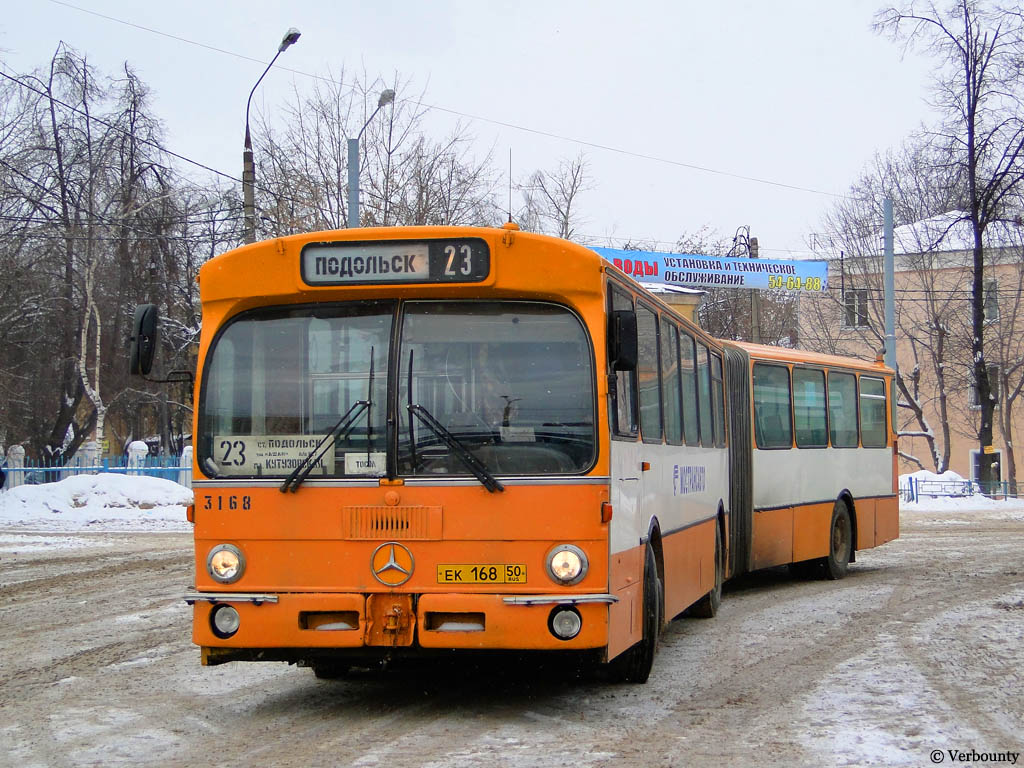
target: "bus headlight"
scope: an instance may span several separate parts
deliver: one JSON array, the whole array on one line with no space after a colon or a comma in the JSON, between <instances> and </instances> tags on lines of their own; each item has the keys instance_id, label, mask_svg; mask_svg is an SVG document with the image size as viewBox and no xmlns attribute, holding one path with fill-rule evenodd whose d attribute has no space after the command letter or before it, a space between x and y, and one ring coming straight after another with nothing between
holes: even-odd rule
<instances>
[{"instance_id":1,"label":"bus headlight","mask_svg":"<svg viewBox=\"0 0 1024 768\"><path fill-rule=\"evenodd\" d=\"M218 637L224 639L232 636L238 631L240 624L240 615L235 607L228 605L222 604L215 607L211 615L211 624L214 634Z\"/></svg>"},{"instance_id":2,"label":"bus headlight","mask_svg":"<svg viewBox=\"0 0 1024 768\"><path fill-rule=\"evenodd\" d=\"M549 628L553 635L562 640L571 640L578 635L582 627L582 619L579 613L573 606L557 606L552 612L549 618Z\"/></svg>"},{"instance_id":3,"label":"bus headlight","mask_svg":"<svg viewBox=\"0 0 1024 768\"><path fill-rule=\"evenodd\" d=\"M238 580L242 575L245 569L245 557L239 548L230 544L220 544L211 549L207 558L207 567L209 575L217 582L224 584L229 584Z\"/></svg>"},{"instance_id":4,"label":"bus headlight","mask_svg":"<svg viewBox=\"0 0 1024 768\"><path fill-rule=\"evenodd\" d=\"M588 569L588 561L584 551L573 545L566 544L555 547L547 556L547 569L550 577L559 584L566 585L576 584L584 578Z\"/></svg>"}]
</instances>

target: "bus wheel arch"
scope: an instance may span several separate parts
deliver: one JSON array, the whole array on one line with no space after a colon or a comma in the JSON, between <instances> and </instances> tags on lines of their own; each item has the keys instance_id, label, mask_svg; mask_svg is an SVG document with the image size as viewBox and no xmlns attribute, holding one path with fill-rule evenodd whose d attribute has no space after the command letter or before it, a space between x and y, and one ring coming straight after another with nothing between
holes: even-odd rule
<instances>
[{"instance_id":1,"label":"bus wheel arch","mask_svg":"<svg viewBox=\"0 0 1024 768\"><path fill-rule=\"evenodd\" d=\"M661 602L663 591L658 573L658 567L655 552L655 537L649 537L643 547L644 553L643 599L642 608L642 636L638 642L610 662L607 667L611 680L618 682L646 683L650 674L657 649L663 620Z\"/></svg>"},{"instance_id":2,"label":"bus wheel arch","mask_svg":"<svg viewBox=\"0 0 1024 768\"><path fill-rule=\"evenodd\" d=\"M659 631L666 624L664 599L665 593L665 576L663 547L660 527L657 518L653 518L650 523L647 539L648 545L652 551L656 567L657 577L659 612Z\"/></svg>"},{"instance_id":3,"label":"bus wheel arch","mask_svg":"<svg viewBox=\"0 0 1024 768\"><path fill-rule=\"evenodd\" d=\"M724 506L720 500L718 511L715 519L714 582L712 588L688 609L690 615L699 618L714 618L717 614L720 607L727 560L727 554L725 546L725 521Z\"/></svg>"}]
</instances>

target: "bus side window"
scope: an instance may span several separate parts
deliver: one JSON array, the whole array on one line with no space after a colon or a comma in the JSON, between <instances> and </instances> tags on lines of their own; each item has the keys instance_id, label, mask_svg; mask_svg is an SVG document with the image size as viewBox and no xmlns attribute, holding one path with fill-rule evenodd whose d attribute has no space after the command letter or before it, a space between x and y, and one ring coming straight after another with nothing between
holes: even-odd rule
<instances>
[{"instance_id":1,"label":"bus side window","mask_svg":"<svg viewBox=\"0 0 1024 768\"><path fill-rule=\"evenodd\" d=\"M684 332L680 335L680 363L683 404L683 419L685 443L689 446L696 446L700 444L700 436L698 416L698 397L697 393L695 364L696 360L694 337Z\"/></svg>"},{"instance_id":2,"label":"bus side window","mask_svg":"<svg viewBox=\"0 0 1024 768\"><path fill-rule=\"evenodd\" d=\"M887 433L885 385L882 379L864 376L860 376L860 409L862 446L866 448L876 448L885 447L887 443Z\"/></svg>"},{"instance_id":3,"label":"bus side window","mask_svg":"<svg viewBox=\"0 0 1024 768\"><path fill-rule=\"evenodd\" d=\"M676 326L663 320L661 328L661 339L664 405L664 415L666 440L670 444L678 445L682 443L682 422L680 376L678 355L679 333Z\"/></svg>"},{"instance_id":4,"label":"bus side window","mask_svg":"<svg viewBox=\"0 0 1024 768\"><path fill-rule=\"evenodd\" d=\"M655 313L642 305L637 306L638 352L638 376L640 411L641 435L644 442L660 443L662 435L657 321Z\"/></svg>"},{"instance_id":5,"label":"bus side window","mask_svg":"<svg viewBox=\"0 0 1024 768\"><path fill-rule=\"evenodd\" d=\"M825 386L825 371L794 367L793 374L794 416L796 445L801 448L822 448L827 446L827 436Z\"/></svg>"},{"instance_id":6,"label":"bus side window","mask_svg":"<svg viewBox=\"0 0 1024 768\"><path fill-rule=\"evenodd\" d=\"M613 421L613 430L616 435L635 438L638 433L637 402L637 371L615 371L615 385L611 389L611 414ZM610 292L610 310L633 310L632 296L613 286Z\"/></svg>"},{"instance_id":7,"label":"bus side window","mask_svg":"<svg viewBox=\"0 0 1024 768\"><path fill-rule=\"evenodd\" d=\"M725 425L723 368L721 356L715 353L711 353L711 361L712 407L715 432L715 446L723 449L726 444Z\"/></svg>"},{"instance_id":8,"label":"bus side window","mask_svg":"<svg viewBox=\"0 0 1024 768\"><path fill-rule=\"evenodd\" d=\"M756 363L753 368L753 390L755 433L755 441L758 448L792 448L791 400L789 370L786 366Z\"/></svg>"},{"instance_id":9,"label":"bus side window","mask_svg":"<svg viewBox=\"0 0 1024 768\"><path fill-rule=\"evenodd\" d=\"M707 346L702 343L697 342L697 381L699 393L699 418L701 438L701 444L705 447L714 447L715 443L711 396L711 386L709 362L709 352Z\"/></svg>"},{"instance_id":10,"label":"bus side window","mask_svg":"<svg viewBox=\"0 0 1024 768\"><path fill-rule=\"evenodd\" d=\"M831 443L833 448L856 448L858 444L858 415L856 381L853 374L829 371L828 378L828 396L829 426Z\"/></svg>"}]
</instances>

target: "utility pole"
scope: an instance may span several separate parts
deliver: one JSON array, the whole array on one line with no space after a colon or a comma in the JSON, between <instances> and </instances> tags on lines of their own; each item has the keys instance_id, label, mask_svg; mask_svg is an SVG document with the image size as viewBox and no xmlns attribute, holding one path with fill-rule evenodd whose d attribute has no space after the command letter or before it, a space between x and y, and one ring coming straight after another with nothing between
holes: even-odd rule
<instances>
[{"instance_id":1,"label":"utility pole","mask_svg":"<svg viewBox=\"0 0 1024 768\"><path fill-rule=\"evenodd\" d=\"M884 313L885 317L884 356L885 364L896 371L897 366L895 340L894 299L894 231L893 204L891 199L886 198L883 203L884 229L883 233L884 251Z\"/></svg>"},{"instance_id":2,"label":"utility pole","mask_svg":"<svg viewBox=\"0 0 1024 768\"><path fill-rule=\"evenodd\" d=\"M751 296L751 319L752 341L759 344L762 343L760 324L760 289L753 289ZM759 247L757 237L748 237L748 254L749 258L754 259L758 258L758 251Z\"/></svg>"}]
</instances>

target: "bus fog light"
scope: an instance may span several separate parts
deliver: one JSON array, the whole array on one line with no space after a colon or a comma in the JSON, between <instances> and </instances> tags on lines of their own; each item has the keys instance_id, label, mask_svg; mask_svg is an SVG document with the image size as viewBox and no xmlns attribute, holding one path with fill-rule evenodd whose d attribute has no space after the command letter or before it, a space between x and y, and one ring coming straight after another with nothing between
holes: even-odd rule
<instances>
[{"instance_id":1,"label":"bus fog light","mask_svg":"<svg viewBox=\"0 0 1024 768\"><path fill-rule=\"evenodd\" d=\"M232 583L241 578L245 568L245 560L244 556L239 548L230 544L220 544L210 550L207 560L207 568L210 575L215 581L225 584Z\"/></svg>"},{"instance_id":2,"label":"bus fog light","mask_svg":"<svg viewBox=\"0 0 1024 768\"><path fill-rule=\"evenodd\" d=\"M549 553L547 560L547 569L550 577L558 583L565 585L574 585L583 579L587 572L588 562L586 555L581 549L573 545L566 544L558 546Z\"/></svg>"},{"instance_id":3,"label":"bus fog light","mask_svg":"<svg viewBox=\"0 0 1024 768\"><path fill-rule=\"evenodd\" d=\"M571 607L557 607L552 613L549 622L549 627L552 633L558 638L562 640L570 640L578 635L582 626L582 620L580 615L576 609Z\"/></svg>"},{"instance_id":4,"label":"bus fog light","mask_svg":"<svg viewBox=\"0 0 1024 768\"><path fill-rule=\"evenodd\" d=\"M218 605L214 609L211 615L211 623L214 633L221 638L227 638L233 635L238 631L240 624L240 616L237 610L233 606L227 605Z\"/></svg>"}]
</instances>

